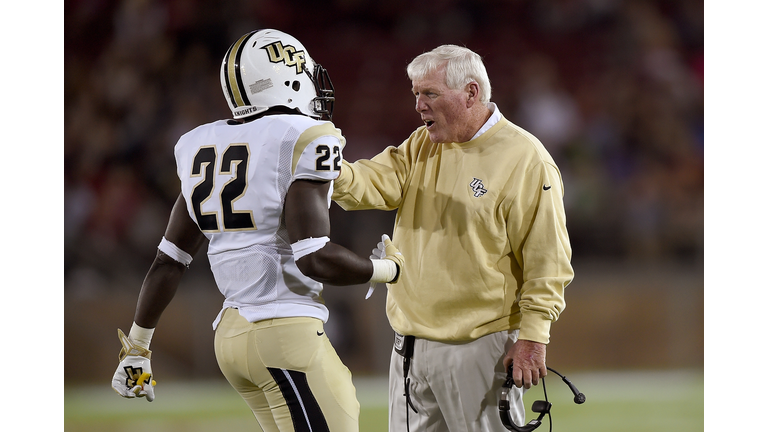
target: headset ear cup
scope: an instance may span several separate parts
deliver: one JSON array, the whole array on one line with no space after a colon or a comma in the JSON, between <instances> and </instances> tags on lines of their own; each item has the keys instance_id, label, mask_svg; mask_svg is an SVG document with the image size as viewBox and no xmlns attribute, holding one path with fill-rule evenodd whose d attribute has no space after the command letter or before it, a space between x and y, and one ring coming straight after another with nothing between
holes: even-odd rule
<instances>
[{"instance_id":1,"label":"headset ear cup","mask_svg":"<svg viewBox=\"0 0 768 432\"><path fill-rule=\"evenodd\" d=\"M540 400L538 400L533 403L531 410L533 412L545 414L549 412L551 408L552 404L546 401Z\"/></svg>"}]
</instances>

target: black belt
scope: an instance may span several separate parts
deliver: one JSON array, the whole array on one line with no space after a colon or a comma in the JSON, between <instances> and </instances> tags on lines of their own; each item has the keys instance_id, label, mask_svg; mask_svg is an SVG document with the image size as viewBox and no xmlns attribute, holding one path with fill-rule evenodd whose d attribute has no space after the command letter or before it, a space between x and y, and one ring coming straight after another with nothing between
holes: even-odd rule
<instances>
[{"instance_id":1,"label":"black belt","mask_svg":"<svg viewBox=\"0 0 768 432\"><path fill-rule=\"evenodd\" d=\"M397 353L403 357L404 395L406 399L406 422L407 430L409 430L409 406L416 413L418 413L411 401L409 387L410 379L408 378L408 374L410 366L410 362L413 355L414 350L415 336L405 336L395 332L395 337L394 348Z\"/></svg>"}]
</instances>

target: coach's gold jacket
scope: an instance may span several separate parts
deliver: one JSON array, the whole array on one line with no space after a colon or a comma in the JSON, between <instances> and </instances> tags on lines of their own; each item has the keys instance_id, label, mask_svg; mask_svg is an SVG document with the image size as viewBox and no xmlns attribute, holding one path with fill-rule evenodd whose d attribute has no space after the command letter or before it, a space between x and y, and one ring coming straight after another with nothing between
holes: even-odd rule
<instances>
[{"instance_id":1,"label":"coach's gold jacket","mask_svg":"<svg viewBox=\"0 0 768 432\"><path fill-rule=\"evenodd\" d=\"M376 209L397 211L392 241L404 255L405 266L397 283L388 285L387 312L391 326L399 333L443 342L472 340L494 332L520 328L519 338L548 344L550 326L565 308L564 289L572 280L571 253L563 205L563 187L559 170L544 146L532 135L502 117L499 121L480 136L465 143L433 144L425 127L420 127L399 147L389 147L371 159L343 164L341 173L334 184L333 200L346 210Z\"/></svg>"}]
</instances>

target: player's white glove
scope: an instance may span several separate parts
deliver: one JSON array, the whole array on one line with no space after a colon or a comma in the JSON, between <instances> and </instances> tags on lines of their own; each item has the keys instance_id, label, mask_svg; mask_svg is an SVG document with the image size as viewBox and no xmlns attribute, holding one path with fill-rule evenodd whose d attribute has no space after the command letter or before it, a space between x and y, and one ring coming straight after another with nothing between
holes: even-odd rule
<instances>
[{"instance_id":1,"label":"player's white glove","mask_svg":"<svg viewBox=\"0 0 768 432\"><path fill-rule=\"evenodd\" d=\"M404 265L404 259L402 254L392 243L388 235L384 234L382 237L382 241L377 244L377 248L373 250L370 258L374 265L374 271L370 281L370 285L366 298L367 299L371 296L377 283L381 282L392 283L396 283Z\"/></svg>"},{"instance_id":2,"label":"player's white glove","mask_svg":"<svg viewBox=\"0 0 768 432\"><path fill-rule=\"evenodd\" d=\"M154 390L154 386L156 383L153 379L152 371L150 361L151 351L140 346L124 334L122 330L118 329L118 336L123 346L118 357L120 362L112 379L112 387L117 393L126 398L146 397L147 401L151 402L155 399Z\"/></svg>"}]
</instances>

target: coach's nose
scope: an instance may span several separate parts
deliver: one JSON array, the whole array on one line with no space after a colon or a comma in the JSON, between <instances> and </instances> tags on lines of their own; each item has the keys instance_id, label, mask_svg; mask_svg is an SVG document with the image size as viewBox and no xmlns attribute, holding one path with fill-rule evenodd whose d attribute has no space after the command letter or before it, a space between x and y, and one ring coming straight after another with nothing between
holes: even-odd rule
<instances>
[{"instance_id":1,"label":"coach's nose","mask_svg":"<svg viewBox=\"0 0 768 432\"><path fill-rule=\"evenodd\" d=\"M416 96L416 101L415 110L420 113L427 110L428 108L423 95L420 95Z\"/></svg>"}]
</instances>

